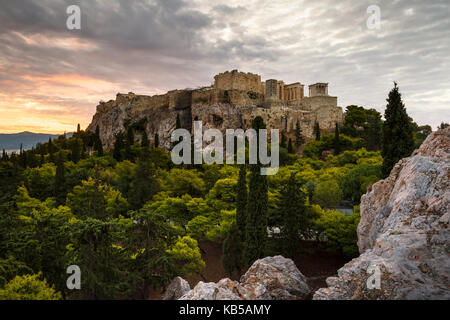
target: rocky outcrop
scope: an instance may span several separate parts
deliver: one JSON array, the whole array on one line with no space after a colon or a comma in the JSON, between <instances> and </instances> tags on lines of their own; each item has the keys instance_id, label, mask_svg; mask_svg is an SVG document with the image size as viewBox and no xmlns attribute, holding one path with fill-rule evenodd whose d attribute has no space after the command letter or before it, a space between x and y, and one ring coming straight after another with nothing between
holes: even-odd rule
<instances>
[{"instance_id":1,"label":"rocky outcrop","mask_svg":"<svg viewBox=\"0 0 450 320\"><path fill-rule=\"evenodd\" d=\"M225 278L216 283L211 282L207 283L201 281L190 291L180 298L180 300L241 300L239 283L237 281L233 281L227 278Z\"/></svg>"},{"instance_id":2,"label":"rocky outcrop","mask_svg":"<svg viewBox=\"0 0 450 320\"><path fill-rule=\"evenodd\" d=\"M223 279L216 283L209 283L199 282L193 289L179 299L182 300L283 300L304 299L310 295L310 291L306 283L306 278L297 268L291 259L287 259L281 256L268 257L255 261L246 273L241 277L240 282L234 281L227 278Z\"/></svg>"},{"instance_id":3,"label":"rocky outcrop","mask_svg":"<svg viewBox=\"0 0 450 320\"><path fill-rule=\"evenodd\" d=\"M240 90L229 90L205 88L193 90L174 90L162 95L147 96L143 95L137 95L131 92L127 94L117 94L116 99L105 102L100 102L91 123L86 130L93 132L99 127L100 137L105 148L112 149L114 144L116 133L125 132L127 125L141 123L151 142L157 133L161 146L169 150L171 146L170 136L176 125L176 118L180 118L181 126L189 131L192 127L192 122L196 120L203 121L203 129L214 128L221 130L224 134L226 129L250 129L252 119L257 116L261 116L269 129L276 129L283 130L288 134L293 135L297 121L299 122L304 138L313 139L313 128L315 121L319 123L321 130L331 132L335 129L335 123L343 123L344 119L342 108L323 102L317 109L310 106L292 105L286 102L279 102L271 107L264 104L262 95ZM135 136L138 141L142 132L135 132Z\"/></svg>"},{"instance_id":4,"label":"rocky outcrop","mask_svg":"<svg viewBox=\"0 0 450 320\"><path fill-rule=\"evenodd\" d=\"M358 227L358 245L361 255L347 264L338 271L338 277L331 277L327 279L328 288L319 289L314 295L313 299L450 299L450 232L449 228L450 216L450 127L430 135L418 150L410 157L400 160L392 170L389 177L374 184L361 199L361 220ZM377 268L380 272L379 289L375 287Z\"/></svg>"},{"instance_id":5,"label":"rocky outcrop","mask_svg":"<svg viewBox=\"0 0 450 320\"><path fill-rule=\"evenodd\" d=\"M245 289L246 293L244 297L249 300L260 299L278 300L301 299L306 297L311 293L306 282L306 278L298 269L292 260L279 256L267 257L256 261L240 279L241 287Z\"/></svg>"},{"instance_id":6,"label":"rocky outcrop","mask_svg":"<svg viewBox=\"0 0 450 320\"><path fill-rule=\"evenodd\" d=\"M168 286L162 298L162 300L177 300L191 290L189 283L187 281L180 277L175 277Z\"/></svg>"}]
</instances>

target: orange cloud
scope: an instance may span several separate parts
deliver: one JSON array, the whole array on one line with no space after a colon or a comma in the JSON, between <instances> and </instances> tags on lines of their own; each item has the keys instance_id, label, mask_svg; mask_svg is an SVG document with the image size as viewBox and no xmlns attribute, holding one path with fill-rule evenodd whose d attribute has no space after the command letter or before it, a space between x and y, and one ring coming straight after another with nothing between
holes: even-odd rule
<instances>
[{"instance_id":1,"label":"orange cloud","mask_svg":"<svg viewBox=\"0 0 450 320\"><path fill-rule=\"evenodd\" d=\"M56 48L68 50L83 51L92 51L97 49L97 45L93 42L75 37L66 37L48 36L41 34L25 35L18 32L14 32L17 36L23 40L27 45L32 46L51 48Z\"/></svg>"},{"instance_id":2,"label":"orange cloud","mask_svg":"<svg viewBox=\"0 0 450 320\"><path fill-rule=\"evenodd\" d=\"M37 131L45 133L59 133L73 131L79 122L83 128L89 124L95 111L96 104L107 97L113 97L117 91L117 85L107 81L77 74L57 74L48 76L25 75L20 77L24 81L2 80L0 92L0 133L12 133L22 131ZM10 88L15 91L11 92L7 88Z\"/></svg>"}]
</instances>

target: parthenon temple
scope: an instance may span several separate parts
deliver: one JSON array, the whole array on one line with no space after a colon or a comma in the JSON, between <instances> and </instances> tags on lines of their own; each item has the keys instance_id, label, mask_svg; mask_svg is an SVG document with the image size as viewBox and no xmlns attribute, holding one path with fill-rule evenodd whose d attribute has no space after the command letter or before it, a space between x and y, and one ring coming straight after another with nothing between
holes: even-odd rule
<instances>
[{"instance_id":1,"label":"parthenon temple","mask_svg":"<svg viewBox=\"0 0 450 320\"><path fill-rule=\"evenodd\" d=\"M252 92L260 94L264 96L264 100L268 102L277 102L284 103L289 105L302 107L306 109L315 109L322 106L332 106L337 107L337 97L328 96L328 83L317 83L309 85L309 95L305 97L304 92L304 84L298 82L287 84L282 80L270 79L266 80L265 82L261 81L261 76L257 74L240 72L237 70L233 70L217 74L214 78L214 89L237 90Z\"/></svg>"}]
</instances>

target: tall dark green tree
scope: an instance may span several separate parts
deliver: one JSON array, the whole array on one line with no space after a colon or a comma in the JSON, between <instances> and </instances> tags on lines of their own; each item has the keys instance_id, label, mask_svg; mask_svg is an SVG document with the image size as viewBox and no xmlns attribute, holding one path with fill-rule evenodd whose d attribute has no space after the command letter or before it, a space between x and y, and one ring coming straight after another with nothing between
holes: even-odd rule
<instances>
[{"instance_id":1,"label":"tall dark green tree","mask_svg":"<svg viewBox=\"0 0 450 320\"><path fill-rule=\"evenodd\" d=\"M66 183L65 179L64 160L62 151L60 151L58 157L55 177L54 188L54 196L56 200L57 204L62 205L65 203L66 193Z\"/></svg>"},{"instance_id":2,"label":"tall dark green tree","mask_svg":"<svg viewBox=\"0 0 450 320\"><path fill-rule=\"evenodd\" d=\"M23 150L23 148L22 144L20 144L19 159L19 164L24 168L28 167L27 166L27 155L26 151Z\"/></svg>"},{"instance_id":3,"label":"tall dark green tree","mask_svg":"<svg viewBox=\"0 0 450 320\"><path fill-rule=\"evenodd\" d=\"M75 138L72 142L71 147L71 149L72 161L77 164L81 157L81 150L82 140L78 138Z\"/></svg>"},{"instance_id":4,"label":"tall dark green tree","mask_svg":"<svg viewBox=\"0 0 450 320\"><path fill-rule=\"evenodd\" d=\"M282 190L280 194L280 201L279 206L280 216L282 217L281 226L282 246L285 255L292 258L297 251L298 253L299 246L300 234L305 231L309 226L310 222L308 218L308 214L306 204L306 195L298 184L295 179L295 173L292 173L286 186Z\"/></svg>"},{"instance_id":5,"label":"tall dark green tree","mask_svg":"<svg viewBox=\"0 0 450 320\"><path fill-rule=\"evenodd\" d=\"M136 252L135 245L137 242L140 248L144 249L133 260L132 269L138 276L132 290L140 294L140 299L147 299L149 288L158 288L165 287L176 274L176 267L172 258L167 251L173 245L177 238L176 233L170 222L167 221L167 217L160 213L155 212L147 207L145 207L138 211L130 211L131 218L133 219L135 226L127 237L128 246L132 251Z\"/></svg>"},{"instance_id":6,"label":"tall dark green tree","mask_svg":"<svg viewBox=\"0 0 450 320\"><path fill-rule=\"evenodd\" d=\"M288 147L287 149L288 153L292 154L296 152L295 151L293 145L292 140L293 139L289 138L288 143Z\"/></svg>"},{"instance_id":7,"label":"tall dark green tree","mask_svg":"<svg viewBox=\"0 0 450 320\"><path fill-rule=\"evenodd\" d=\"M141 142L141 147L146 148L150 147L149 146L149 141L148 136L145 130L143 130Z\"/></svg>"},{"instance_id":8,"label":"tall dark green tree","mask_svg":"<svg viewBox=\"0 0 450 320\"><path fill-rule=\"evenodd\" d=\"M238 278L240 277L242 268L242 244L240 236L240 232L236 222L233 222L231 226L223 243L223 248L222 263L225 271L231 278L235 270L238 274Z\"/></svg>"},{"instance_id":9,"label":"tall dark green tree","mask_svg":"<svg viewBox=\"0 0 450 320\"><path fill-rule=\"evenodd\" d=\"M305 140L302 134L302 132L299 121L296 122L295 135L295 144L297 148L304 144L305 142Z\"/></svg>"},{"instance_id":10,"label":"tall dark green tree","mask_svg":"<svg viewBox=\"0 0 450 320\"><path fill-rule=\"evenodd\" d=\"M148 150L145 150L138 160L137 167L130 188L128 198L131 209L136 210L142 208L144 204L148 201L152 199L153 195L157 193L159 189L159 185L156 178L155 174L155 170L152 162L150 159L150 154Z\"/></svg>"},{"instance_id":11,"label":"tall dark green tree","mask_svg":"<svg viewBox=\"0 0 450 320\"><path fill-rule=\"evenodd\" d=\"M81 131L80 124L78 124L77 127L77 133L80 133Z\"/></svg>"},{"instance_id":12,"label":"tall dark green tree","mask_svg":"<svg viewBox=\"0 0 450 320\"><path fill-rule=\"evenodd\" d=\"M321 137L320 127L318 122L315 122L314 129L314 133L315 139L316 141L320 141Z\"/></svg>"},{"instance_id":13,"label":"tall dark green tree","mask_svg":"<svg viewBox=\"0 0 450 320\"><path fill-rule=\"evenodd\" d=\"M382 149L383 163L382 168L382 172L385 177L389 175L391 170L399 160L410 155L414 148L412 124L402 100L397 83L394 83L394 88L389 93L384 116L386 121L383 124Z\"/></svg>"},{"instance_id":14,"label":"tall dark green tree","mask_svg":"<svg viewBox=\"0 0 450 320\"><path fill-rule=\"evenodd\" d=\"M120 220L112 219L108 221L102 221L88 217L85 219L79 219L72 223L66 223L66 233L71 235L72 241L73 249L68 251L68 257L70 261L79 266L82 271L80 290L70 290L68 293L72 299L100 300L101 299L117 299L128 295L135 275L129 267L129 253L125 250L118 250L115 245L126 239L125 234L129 234L130 231L122 224Z\"/></svg>"},{"instance_id":15,"label":"tall dark green tree","mask_svg":"<svg viewBox=\"0 0 450 320\"><path fill-rule=\"evenodd\" d=\"M135 139L134 135L134 131L132 127L133 126L128 126L127 131L127 146L131 147L134 143Z\"/></svg>"},{"instance_id":16,"label":"tall dark green tree","mask_svg":"<svg viewBox=\"0 0 450 320\"><path fill-rule=\"evenodd\" d=\"M51 162L54 162L54 148L53 143L51 138L49 138L48 145L48 152L50 159Z\"/></svg>"},{"instance_id":17,"label":"tall dark green tree","mask_svg":"<svg viewBox=\"0 0 450 320\"><path fill-rule=\"evenodd\" d=\"M156 148L160 146L159 137L158 133L155 133L154 138L154 147Z\"/></svg>"},{"instance_id":18,"label":"tall dark green tree","mask_svg":"<svg viewBox=\"0 0 450 320\"><path fill-rule=\"evenodd\" d=\"M113 150L113 157L119 162L123 160L122 153L122 148L123 150L125 146L123 133L122 132L118 132L115 136L115 140Z\"/></svg>"},{"instance_id":19,"label":"tall dark green tree","mask_svg":"<svg viewBox=\"0 0 450 320\"><path fill-rule=\"evenodd\" d=\"M364 107L355 105L350 105L346 107L345 118L344 124L342 128L342 133L348 136L355 137L361 137L362 132L359 128L363 127L367 120L367 115L366 111L367 111Z\"/></svg>"},{"instance_id":20,"label":"tall dark green tree","mask_svg":"<svg viewBox=\"0 0 450 320\"><path fill-rule=\"evenodd\" d=\"M98 151L97 152L99 156L103 156L103 147L102 142L100 136L100 132L98 124L96 127L94 143L94 151Z\"/></svg>"},{"instance_id":21,"label":"tall dark green tree","mask_svg":"<svg viewBox=\"0 0 450 320\"><path fill-rule=\"evenodd\" d=\"M287 147L287 139L284 133L283 134L282 132L281 137L280 147L285 148Z\"/></svg>"},{"instance_id":22,"label":"tall dark green tree","mask_svg":"<svg viewBox=\"0 0 450 320\"><path fill-rule=\"evenodd\" d=\"M382 132L382 128L383 122L381 118L381 114L374 109L366 110L367 121L364 127L364 138L366 141L366 148L371 151L375 151L380 150L381 144Z\"/></svg>"},{"instance_id":23,"label":"tall dark green tree","mask_svg":"<svg viewBox=\"0 0 450 320\"><path fill-rule=\"evenodd\" d=\"M239 177L237 186L236 201L236 218L237 226L239 230L241 241L245 241L247 217L247 203L248 199L247 180L247 173L245 164L240 166Z\"/></svg>"},{"instance_id":24,"label":"tall dark green tree","mask_svg":"<svg viewBox=\"0 0 450 320\"><path fill-rule=\"evenodd\" d=\"M250 164L249 192L248 197L247 212L246 235L246 239L244 245L244 264L248 266L252 264L256 260L263 257L267 238L267 221L268 199L268 191L267 176L261 174L262 166L258 160L257 164ZM252 122L252 128L258 132L261 129L265 129L266 127L262 118L258 116Z\"/></svg>"},{"instance_id":25,"label":"tall dark green tree","mask_svg":"<svg viewBox=\"0 0 450 320\"><path fill-rule=\"evenodd\" d=\"M8 155L5 150L6 149L3 149L2 158L1 160L4 161L8 161L9 159Z\"/></svg>"},{"instance_id":26,"label":"tall dark green tree","mask_svg":"<svg viewBox=\"0 0 450 320\"><path fill-rule=\"evenodd\" d=\"M40 154L39 167L42 167L45 162L45 158L44 153L42 153Z\"/></svg>"},{"instance_id":27,"label":"tall dark green tree","mask_svg":"<svg viewBox=\"0 0 450 320\"><path fill-rule=\"evenodd\" d=\"M333 143L334 153L336 155L340 154L341 150L340 139L340 135L338 123L336 123L335 126L335 134Z\"/></svg>"}]
</instances>

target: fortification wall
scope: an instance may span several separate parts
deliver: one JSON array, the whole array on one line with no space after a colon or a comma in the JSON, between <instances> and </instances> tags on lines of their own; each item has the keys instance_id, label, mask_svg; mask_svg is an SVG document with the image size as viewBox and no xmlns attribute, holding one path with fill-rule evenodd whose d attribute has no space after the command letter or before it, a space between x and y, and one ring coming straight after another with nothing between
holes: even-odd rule
<instances>
[{"instance_id":1,"label":"fortification wall","mask_svg":"<svg viewBox=\"0 0 450 320\"><path fill-rule=\"evenodd\" d=\"M313 97L304 97L301 102L302 107L303 107L308 110L316 111L319 108L325 106L333 107L337 107L337 97L327 96L315 96Z\"/></svg>"},{"instance_id":2,"label":"fortification wall","mask_svg":"<svg viewBox=\"0 0 450 320\"><path fill-rule=\"evenodd\" d=\"M341 126L344 122L344 115L341 107L336 107L324 106L319 108L314 111L315 119L319 124L321 129L333 130L335 127L336 122Z\"/></svg>"},{"instance_id":3,"label":"fortification wall","mask_svg":"<svg viewBox=\"0 0 450 320\"><path fill-rule=\"evenodd\" d=\"M232 72L227 71L219 74L214 77L214 88L218 89L231 90L253 91L254 92L264 94L260 76L256 74L239 72L236 70L230 71Z\"/></svg>"}]
</instances>

